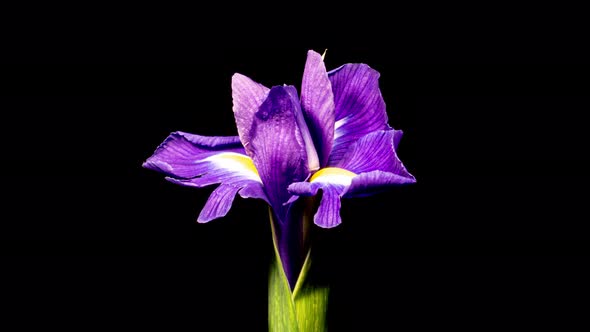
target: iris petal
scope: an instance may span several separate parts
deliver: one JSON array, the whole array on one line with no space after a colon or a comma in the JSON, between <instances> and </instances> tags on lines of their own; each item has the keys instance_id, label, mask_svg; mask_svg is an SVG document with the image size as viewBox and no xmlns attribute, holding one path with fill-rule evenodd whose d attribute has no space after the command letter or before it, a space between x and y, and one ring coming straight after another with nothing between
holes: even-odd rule
<instances>
[{"instance_id":1,"label":"iris petal","mask_svg":"<svg viewBox=\"0 0 590 332\"><path fill-rule=\"evenodd\" d=\"M339 186L327 185L322 188L323 192L321 201L317 212L314 216L314 223L319 226L325 228L330 228L338 226L341 222L340 212L341 204L341 199L344 188Z\"/></svg>"},{"instance_id":2,"label":"iris petal","mask_svg":"<svg viewBox=\"0 0 590 332\"><path fill-rule=\"evenodd\" d=\"M355 173L361 173L379 170L393 173L403 177L412 178L412 176L406 169L396 154L396 138L399 143L399 135L396 130L383 130L373 132L361 138L351 145L340 161L338 167L343 168Z\"/></svg>"},{"instance_id":3,"label":"iris petal","mask_svg":"<svg viewBox=\"0 0 590 332\"><path fill-rule=\"evenodd\" d=\"M233 202L234 198L236 194L241 188L233 185L228 185L222 184L212 192L207 202L203 208L197 220L199 222L204 223L212 220L226 215L229 211Z\"/></svg>"},{"instance_id":4,"label":"iris petal","mask_svg":"<svg viewBox=\"0 0 590 332\"><path fill-rule=\"evenodd\" d=\"M364 136L351 145L337 167L329 167L321 169L310 178L310 182L295 183L289 186L289 191L293 194L303 196L314 196L320 188L323 194L317 211L314 217L314 221L317 225L327 228L334 227L341 223L339 211L341 197L353 197L366 196L383 190L389 187L416 182L415 178L408 172L397 156L395 149L400 137L400 131L390 130L384 130L374 132Z\"/></svg>"},{"instance_id":5,"label":"iris petal","mask_svg":"<svg viewBox=\"0 0 590 332\"><path fill-rule=\"evenodd\" d=\"M268 88L243 75L237 73L232 76L232 88L233 110L239 136L246 151L250 155L249 147L250 141L250 130L254 119L254 115L267 97L269 92Z\"/></svg>"},{"instance_id":6,"label":"iris petal","mask_svg":"<svg viewBox=\"0 0 590 332\"><path fill-rule=\"evenodd\" d=\"M289 191L295 195L304 196L315 196L320 189L322 190L322 197L317 211L314 216L314 223L319 226L325 228L331 228L337 226L341 223L340 211L341 203L341 198L345 193L348 187L349 186L336 183L321 182L317 181L315 182L302 182L294 183L289 186Z\"/></svg>"},{"instance_id":7,"label":"iris petal","mask_svg":"<svg viewBox=\"0 0 590 332\"><path fill-rule=\"evenodd\" d=\"M314 144L317 150L321 167L326 166L332 147L334 136L335 115L334 110L334 97L331 84L321 55L313 51L309 51L308 54L303 76L301 92L301 106L307 120Z\"/></svg>"},{"instance_id":8,"label":"iris petal","mask_svg":"<svg viewBox=\"0 0 590 332\"><path fill-rule=\"evenodd\" d=\"M385 190L393 186L415 183L416 181L413 176L409 177L400 176L400 175L388 172L380 171L373 171L371 172L363 173L352 179L351 184L345 196L348 197L359 197L368 196Z\"/></svg>"},{"instance_id":9,"label":"iris petal","mask_svg":"<svg viewBox=\"0 0 590 332\"><path fill-rule=\"evenodd\" d=\"M365 64L347 64L328 73L333 89L335 108L335 127L334 140L331 154L327 165L333 166L338 164L350 145L363 136L374 131L390 129L387 123L387 115L385 109L385 104L378 86L379 73Z\"/></svg>"},{"instance_id":10,"label":"iris petal","mask_svg":"<svg viewBox=\"0 0 590 332\"><path fill-rule=\"evenodd\" d=\"M181 132L174 132L160 145L154 153L143 165L146 168L162 172L168 175L166 179L174 183L186 186L201 187L216 184L221 184L211 195L199 217L198 222L204 222L224 216L230 208L236 192L245 198L259 198L269 202L262 188L262 182L250 158L246 155L238 137L207 137Z\"/></svg>"},{"instance_id":11,"label":"iris petal","mask_svg":"<svg viewBox=\"0 0 590 332\"><path fill-rule=\"evenodd\" d=\"M151 157L146 160L143 167L164 173L175 178L191 178L202 174L203 171L202 166L194 162L223 152L230 153L244 154L244 150L237 136L225 137L207 137L178 131L171 133L157 149Z\"/></svg>"},{"instance_id":12,"label":"iris petal","mask_svg":"<svg viewBox=\"0 0 590 332\"><path fill-rule=\"evenodd\" d=\"M250 147L253 161L264 185L265 192L274 211L280 222L285 222L289 206L282 204L288 201L291 196L287 190L288 185L293 182L303 181L307 178L309 173L306 147L297 120L297 112L301 112L294 87L288 86L276 86L271 89L268 96L255 115L250 133L251 141Z\"/></svg>"}]
</instances>

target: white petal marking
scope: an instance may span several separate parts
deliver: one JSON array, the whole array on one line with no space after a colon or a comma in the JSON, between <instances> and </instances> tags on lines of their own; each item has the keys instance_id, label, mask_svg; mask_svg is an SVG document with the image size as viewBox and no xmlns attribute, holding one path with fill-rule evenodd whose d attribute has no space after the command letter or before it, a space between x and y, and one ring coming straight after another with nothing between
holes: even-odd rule
<instances>
[{"instance_id":1,"label":"white petal marking","mask_svg":"<svg viewBox=\"0 0 590 332\"><path fill-rule=\"evenodd\" d=\"M352 179L358 174L356 174L345 169L334 167L329 167L321 169L317 172L309 179L312 184L316 182L321 183L337 184L339 185L350 186Z\"/></svg>"},{"instance_id":2,"label":"white petal marking","mask_svg":"<svg viewBox=\"0 0 590 332\"><path fill-rule=\"evenodd\" d=\"M347 116L335 122L335 128L334 135L334 139L336 139L342 136L344 133L343 129L341 129L342 126L347 123L350 117L351 116Z\"/></svg>"},{"instance_id":3,"label":"white petal marking","mask_svg":"<svg viewBox=\"0 0 590 332\"><path fill-rule=\"evenodd\" d=\"M251 158L245 155L237 153L231 152L224 152L206 158L202 161L212 162L216 167L233 171L249 179L262 183L259 175L257 170L254 165Z\"/></svg>"}]
</instances>

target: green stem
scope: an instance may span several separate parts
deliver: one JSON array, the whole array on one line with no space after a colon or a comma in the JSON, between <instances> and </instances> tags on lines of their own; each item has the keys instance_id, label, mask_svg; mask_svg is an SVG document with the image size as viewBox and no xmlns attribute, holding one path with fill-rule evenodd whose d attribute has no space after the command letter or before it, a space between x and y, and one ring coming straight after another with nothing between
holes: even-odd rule
<instances>
[{"instance_id":1,"label":"green stem","mask_svg":"<svg viewBox=\"0 0 590 332\"><path fill-rule=\"evenodd\" d=\"M320 332L327 331L327 309L329 290L328 286L317 281L315 277L312 261L312 252L310 248L292 293L288 281L283 269L277 246L274 225L271 212L270 216L275 255L272 261L269 279L268 298L269 331L295 332Z\"/></svg>"}]
</instances>

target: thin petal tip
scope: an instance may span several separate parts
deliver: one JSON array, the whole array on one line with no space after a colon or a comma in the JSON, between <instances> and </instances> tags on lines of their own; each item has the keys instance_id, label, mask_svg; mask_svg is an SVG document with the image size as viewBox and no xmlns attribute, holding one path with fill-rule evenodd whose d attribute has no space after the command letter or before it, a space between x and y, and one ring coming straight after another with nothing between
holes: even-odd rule
<instances>
[{"instance_id":1,"label":"thin petal tip","mask_svg":"<svg viewBox=\"0 0 590 332\"><path fill-rule=\"evenodd\" d=\"M254 82L251 78L247 76L240 73L234 73L232 76L232 83L238 83L246 81L250 82Z\"/></svg>"},{"instance_id":2,"label":"thin petal tip","mask_svg":"<svg viewBox=\"0 0 590 332\"><path fill-rule=\"evenodd\" d=\"M232 76L232 80L237 79L247 78L246 77L246 76L242 74L236 72L236 74L235 72Z\"/></svg>"},{"instance_id":3,"label":"thin petal tip","mask_svg":"<svg viewBox=\"0 0 590 332\"><path fill-rule=\"evenodd\" d=\"M298 200L299 196L295 195L294 195L290 197L289 200L284 203L283 202L283 206L286 206L293 203Z\"/></svg>"},{"instance_id":4,"label":"thin petal tip","mask_svg":"<svg viewBox=\"0 0 590 332\"><path fill-rule=\"evenodd\" d=\"M415 184L417 181L415 177L411 174L408 173L407 175L398 175L400 176L402 180L397 184L402 185L408 185Z\"/></svg>"},{"instance_id":5,"label":"thin petal tip","mask_svg":"<svg viewBox=\"0 0 590 332\"><path fill-rule=\"evenodd\" d=\"M169 164L161 160L156 159L152 157L143 162L142 167L148 169L156 171L159 171L167 173L173 171L173 167Z\"/></svg>"},{"instance_id":6,"label":"thin petal tip","mask_svg":"<svg viewBox=\"0 0 590 332\"><path fill-rule=\"evenodd\" d=\"M319 218L315 217L314 219L314 223L318 226L325 229L329 229L334 228L338 226L342 223L341 218L333 222L327 222L324 220L320 220Z\"/></svg>"},{"instance_id":7,"label":"thin petal tip","mask_svg":"<svg viewBox=\"0 0 590 332\"><path fill-rule=\"evenodd\" d=\"M197 219L197 223L203 224L208 223L213 219L211 219L198 217Z\"/></svg>"},{"instance_id":8,"label":"thin petal tip","mask_svg":"<svg viewBox=\"0 0 590 332\"><path fill-rule=\"evenodd\" d=\"M159 169L155 164L154 162L148 159L142 163L142 168L148 169L150 170L154 170L158 171Z\"/></svg>"},{"instance_id":9,"label":"thin petal tip","mask_svg":"<svg viewBox=\"0 0 590 332\"><path fill-rule=\"evenodd\" d=\"M312 57L317 57L323 60L323 59L322 55L317 52L313 50L308 50L307 56L309 57L314 56Z\"/></svg>"}]
</instances>

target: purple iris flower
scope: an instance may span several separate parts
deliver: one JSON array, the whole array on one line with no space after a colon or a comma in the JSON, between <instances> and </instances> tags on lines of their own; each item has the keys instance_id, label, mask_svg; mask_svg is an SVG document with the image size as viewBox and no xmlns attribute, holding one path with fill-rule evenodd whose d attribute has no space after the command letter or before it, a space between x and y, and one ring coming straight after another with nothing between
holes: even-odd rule
<instances>
[{"instance_id":1,"label":"purple iris flower","mask_svg":"<svg viewBox=\"0 0 590 332\"><path fill-rule=\"evenodd\" d=\"M235 74L232 79L233 110L239 136L227 137L207 137L181 132L173 132L142 166L164 173L167 180L181 185L199 187L220 184L213 192L198 217L198 222L206 222L227 215L236 194L246 198L258 198L267 202L272 208L278 248L286 275L292 287L302 262L301 225L302 208L300 196L314 196L321 190L321 201L312 221L320 227L331 228L341 224L340 211L341 197L365 196L395 185L414 183L415 179L406 169L395 152L403 132L389 127L384 102L378 84L379 73L365 64L347 64L327 73L321 54L309 50L304 71L300 98L295 87L285 85L268 88L240 74Z\"/></svg>"}]
</instances>

